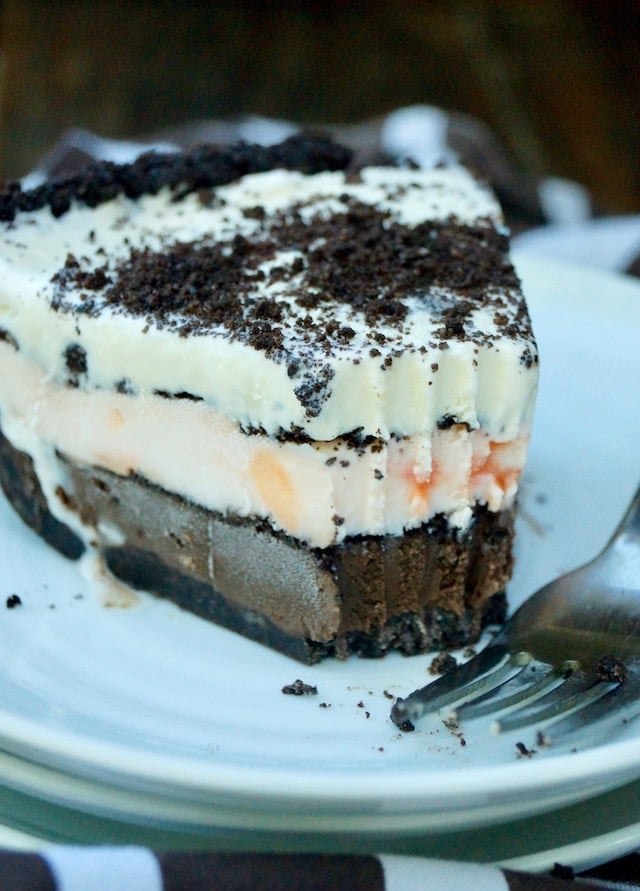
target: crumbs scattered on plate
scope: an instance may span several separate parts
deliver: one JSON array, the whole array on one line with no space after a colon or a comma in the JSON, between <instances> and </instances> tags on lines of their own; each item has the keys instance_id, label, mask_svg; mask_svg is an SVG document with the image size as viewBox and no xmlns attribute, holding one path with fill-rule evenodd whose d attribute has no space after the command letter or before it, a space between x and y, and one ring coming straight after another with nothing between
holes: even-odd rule
<instances>
[{"instance_id":1,"label":"crumbs scattered on plate","mask_svg":"<svg viewBox=\"0 0 640 891\"><path fill-rule=\"evenodd\" d=\"M281 691L283 694L299 696L306 695L317 695L318 691L316 686L307 684L297 678L293 683L283 686Z\"/></svg>"}]
</instances>

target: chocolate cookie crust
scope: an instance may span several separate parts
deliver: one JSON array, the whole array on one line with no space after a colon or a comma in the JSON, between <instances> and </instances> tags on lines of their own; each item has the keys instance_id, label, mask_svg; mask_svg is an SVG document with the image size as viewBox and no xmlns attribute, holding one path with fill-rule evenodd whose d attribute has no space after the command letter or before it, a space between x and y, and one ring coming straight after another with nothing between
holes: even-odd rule
<instances>
[{"instance_id":1,"label":"chocolate cookie crust","mask_svg":"<svg viewBox=\"0 0 640 891\"><path fill-rule=\"evenodd\" d=\"M24 522L33 529L51 546L70 559L78 559L85 550L83 543L69 528L54 517L50 511L36 475L32 459L25 453L14 448L0 431L0 487L15 510Z\"/></svg>"}]
</instances>

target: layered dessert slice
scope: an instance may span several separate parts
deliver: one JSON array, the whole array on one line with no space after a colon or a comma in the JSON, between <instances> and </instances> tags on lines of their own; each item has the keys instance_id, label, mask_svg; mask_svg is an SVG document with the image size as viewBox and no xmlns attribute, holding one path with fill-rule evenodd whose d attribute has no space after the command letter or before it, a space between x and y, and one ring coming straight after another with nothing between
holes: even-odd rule
<instances>
[{"instance_id":1,"label":"layered dessert slice","mask_svg":"<svg viewBox=\"0 0 640 891\"><path fill-rule=\"evenodd\" d=\"M2 232L0 258L0 478L6 494L25 521L61 552L84 563L102 562L114 576L294 657L312 662L328 655L380 655L393 648L409 653L472 642L488 622L502 619L511 567L515 498L527 448L537 380L537 352L520 284L511 264L500 210L490 191L457 165L426 170L397 167L351 168L349 152L323 138L301 135L273 147L200 148L185 154L144 156L132 165L97 164L81 176L28 191L9 185L0 197Z\"/></svg>"}]
</instances>

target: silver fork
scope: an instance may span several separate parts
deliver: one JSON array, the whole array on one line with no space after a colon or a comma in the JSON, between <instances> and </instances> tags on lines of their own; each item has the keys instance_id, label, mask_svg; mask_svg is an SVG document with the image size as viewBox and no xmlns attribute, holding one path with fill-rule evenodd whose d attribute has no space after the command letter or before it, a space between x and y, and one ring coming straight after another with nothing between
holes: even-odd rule
<instances>
[{"instance_id":1,"label":"silver fork","mask_svg":"<svg viewBox=\"0 0 640 891\"><path fill-rule=\"evenodd\" d=\"M495 714L494 730L509 730L537 724L539 741L550 742L549 728L555 725L554 733L563 735L604 719L626 721L634 710L640 711L640 487L617 529L602 552L590 562L548 584L527 599L480 654L404 698L396 700L391 712L392 721L402 729L413 729L413 723L426 714L447 709L447 718L458 720Z\"/></svg>"}]
</instances>

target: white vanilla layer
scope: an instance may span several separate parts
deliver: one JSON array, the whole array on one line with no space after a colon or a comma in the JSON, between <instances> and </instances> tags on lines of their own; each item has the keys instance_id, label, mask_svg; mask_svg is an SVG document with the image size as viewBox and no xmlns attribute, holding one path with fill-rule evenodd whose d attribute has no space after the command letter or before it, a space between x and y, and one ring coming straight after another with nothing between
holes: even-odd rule
<instances>
[{"instance_id":1,"label":"white vanilla layer","mask_svg":"<svg viewBox=\"0 0 640 891\"><path fill-rule=\"evenodd\" d=\"M58 287L52 279L70 253L81 259L83 269L106 267L111 275L133 247L160 250L176 241L230 241L238 232L250 239L258 236L260 221L243 212L258 205L273 215L299 203L307 205L302 215L343 213L347 206L339 195L354 198L390 213L390 221L412 226L427 220L501 226L501 217L495 198L460 167L424 171L368 168L357 183L340 172L308 176L280 170L248 176L216 191L216 202L206 207L195 194L175 202L168 190L133 201L122 196L92 209L76 204L58 220L47 209L22 215L3 234L0 256L0 326L16 340L23 355L60 383L68 379L64 350L77 343L86 351L88 370L81 386L111 390L125 378L132 390L144 397L156 391L187 392L201 398L209 408L243 426L259 428L270 434L298 427L314 440L329 441L356 428L375 436L431 434L440 419L448 415L501 441L514 440L530 421L537 380L537 365L523 361L524 351L536 355L533 340L511 339L495 321L495 308L479 305L469 313L469 325L491 337L491 343L453 339L441 350L433 308L451 304L458 296L444 288L432 288L429 295L410 294L402 301L409 309L401 325L379 324L376 329L388 339L373 356L371 333L363 318L349 306L336 301L331 310L336 321L356 331L350 343L308 344L295 324L283 327L283 351L302 358L300 370L292 374L289 364L231 336L222 325L187 337L101 303L101 292L90 292L101 308L97 317L85 314L80 293L64 293L70 311L52 311ZM282 300L290 309L318 321L326 310L300 309L295 302L295 276L286 286L265 276L250 297ZM305 378L329 370L326 394L311 414L295 393ZM512 320L518 305L507 298L503 313ZM267 264L296 260L295 249Z\"/></svg>"},{"instance_id":2,"label":"white vanilla layer","mask_svg":"<svg viewBox=\"0 0 640 891\"><path fill-rule=\"evenodd\" d=\"M90 392L59 384L42 373L37 366L7 344L0 342L0 424L13 445L31 455L52 511L63 521L77 523L55 493L67 484L64 464L56 458L56 451L85 466L98 466L125 476L134 471L152 483L213 511L268 519L273 526L312 546L323 547L358 534L399 534L443 511L453 525L463 528L469 523L473 506L480 502L497 511L512 504L526 454L528 427L523 427L514 438L497 442L484 430L469 431L463 425L379 443L378 449L348 447L344 441L309 443L280 442L267 436L244 434L236 423L204 403L146 395L127 395L104 390Z\"/></svg>"}]
</instances>

